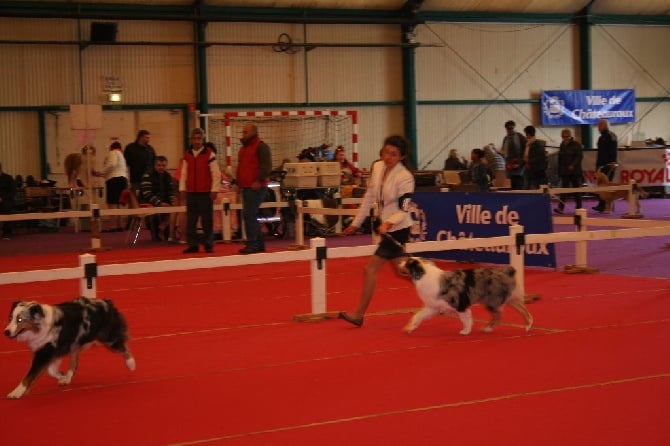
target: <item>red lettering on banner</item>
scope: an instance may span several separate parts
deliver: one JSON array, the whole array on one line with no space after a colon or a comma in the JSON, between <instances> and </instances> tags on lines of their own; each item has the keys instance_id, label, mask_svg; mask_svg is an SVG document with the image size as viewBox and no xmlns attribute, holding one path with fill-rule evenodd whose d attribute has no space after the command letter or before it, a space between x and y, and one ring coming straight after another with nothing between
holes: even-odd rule
<instances>
[{"instance_id":1,"label":"red lettering on banner","mask_svg":"<svg viewBox=\"0 0 670 446\"><path fill-rule=\"evenodd\" d=\"M637 183L653 183L664 184L664 173L663 169L634 169L632 170L620 170L620 178L622 183L627 183L633 180Z\"/></svg>"}]
</instances>

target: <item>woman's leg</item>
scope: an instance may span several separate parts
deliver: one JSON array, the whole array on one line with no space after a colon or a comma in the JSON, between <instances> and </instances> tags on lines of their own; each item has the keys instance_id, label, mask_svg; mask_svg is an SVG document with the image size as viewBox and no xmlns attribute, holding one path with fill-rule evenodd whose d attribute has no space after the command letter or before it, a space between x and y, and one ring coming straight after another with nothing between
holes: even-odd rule
<instances>
[{"instance_id":1,"label":"woman's leg","mask_svg":"<svg viewBox=\"0 0 670 446\"><path fill-rule=\"evenodd\" d=\"M360 300L357 309L351 316L355 319L362 319L370 304L376 287L377 277L379 270L388 260L375 255L372 255L364 267L364 277Z\"/></svg>"}]
</instances>

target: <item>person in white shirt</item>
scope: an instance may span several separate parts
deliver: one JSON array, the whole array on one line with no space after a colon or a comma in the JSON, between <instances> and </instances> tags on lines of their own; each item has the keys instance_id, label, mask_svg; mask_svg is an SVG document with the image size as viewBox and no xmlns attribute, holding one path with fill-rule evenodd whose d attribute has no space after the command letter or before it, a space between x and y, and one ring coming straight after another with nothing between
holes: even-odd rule
<instances>
[{"instance_id":1,"label":"person in white shirt","mask_svg":"<svg viewBox=\"0 0 670 446\"><path fill-rule=\"evenodd\" d=\"M381 161L375 163L364 197L354 221L342 232L346 235L355 234L368 216L370 210L376 203L379 210L379 224L372 223L373 230L378 231L382 237L376 250L365 266L364 277L360 300L357 309L352 313L340 312L338 317L358 327L363 326L364 316L374 293L378 271L388 261L392 261L399 275L405 275L400 266L402 258L405 254L404 245L408 241L413 220L408 211L415 185L414 176L407 167L409 148L407 140L401 136L394 135L386 138L381 153Z\"/></svg>"},{"instance_id":2,"label":"person in white shirt","mask_svg":"<svg viewBox=\"0 0 670 446\"><path fill-rule=\"evenodd\" d=\"M108 209L118 209L120 205L120 197L123 191L128 188L127 171L127 167L123 152L123 147L119 141L114 141L110 146L110 150L106 156L103 165L103 169L98 175L105 178L106 188L106 201ZM111 223L108 229L103 230L103 232L118 232L123 231L120 215L113 215L110 217Z\"/></svg>"}]
</instances>

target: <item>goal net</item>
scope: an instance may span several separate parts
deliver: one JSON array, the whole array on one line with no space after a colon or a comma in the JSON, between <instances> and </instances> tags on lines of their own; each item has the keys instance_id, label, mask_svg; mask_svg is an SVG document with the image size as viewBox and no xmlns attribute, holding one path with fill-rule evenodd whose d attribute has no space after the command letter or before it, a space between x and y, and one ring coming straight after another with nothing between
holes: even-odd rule
<instances>
[{"instance_id":1,"label":"goal net","mask_svg":"<svg viewBox=\"0 0 670 446\"><path fill-rule=\"evenodd\" d=\"M238 153L241 147L240 140L244 124L248 122L256 125L260 137L271 148L273 168L278 169L287 158L291 162L298 162L297 156L304 150L311 148L316 149L318 160L331 160L337 147L342 145L349 161L358 164L358 131L357 112L349 110L344 111L320 110L296 110L294 111L264 111L228 112L221 114L203 114L199 116L205 118L205 129L207 140L215 144L219 152L218 156L222 169L231 168L234 173L237 166Z\"/></svg>"}]
</instances>

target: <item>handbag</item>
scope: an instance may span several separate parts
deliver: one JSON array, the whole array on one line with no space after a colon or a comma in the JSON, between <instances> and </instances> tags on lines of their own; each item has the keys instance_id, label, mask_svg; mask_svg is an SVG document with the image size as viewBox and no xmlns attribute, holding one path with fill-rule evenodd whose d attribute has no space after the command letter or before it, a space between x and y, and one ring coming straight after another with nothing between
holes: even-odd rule
<instances>
[{"instance_id":1,"label":"handbag","mask_svg":"<svg viewBox=\"0 0 670 446\"><path fill-rule=\"evenodd\" d=\"M511 171L519 169L522 165L522 162L520 158L510 158L510 159L506 161L506 170L510 170Z\"/></svg>"}]
</instances>

